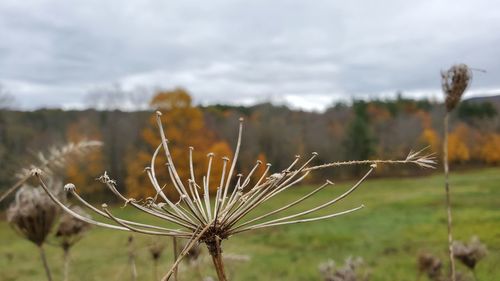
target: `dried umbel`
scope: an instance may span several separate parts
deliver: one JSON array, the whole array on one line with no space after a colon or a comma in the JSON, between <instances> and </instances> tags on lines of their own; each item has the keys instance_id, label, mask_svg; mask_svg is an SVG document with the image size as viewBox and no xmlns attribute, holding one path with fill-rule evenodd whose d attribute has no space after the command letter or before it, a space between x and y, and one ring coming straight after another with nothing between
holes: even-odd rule
<instances>
[{"instance_id":1,"label":"dried umbel","mask_svg":"<svg viewBox=\"0 0 500 281\"><path fill-rule=\"evenodd\" d=\"M343 199L356 190L373 171L378 163L399 164L413 164L420 167L432 167L435 163L431 155L423 155L419 152L411 152L404 160L380 160L337 162L316 166L309 166L317 156L317 152L301 163L298 155L285 170L271 174L269 173L271 165L267 164L265 171L261 174L256 175L261 162L257 162L246 176L236 173L236 165L241 146L243 119L240 120L238 139L233 159L222 157L222 170L215 197L209 197L211 170L215 157L212 152L207 155L207 171L201 183L197 183L193 165L193 147L189 151L189 178L181 179L171 156L168 142L161 120L161 113L157 112L157 120L161 141L153 154L150 167L146 167L146 172L157 195L143 200L128 198L119 192L116 183L106 173L98 179L103 183L126 205L176 225L180 228L171 228L141 223L115 217L106 204L102 204L102 210L96 208L79 196L74 185L66 184L66 189L81 203L113 223L105 223L86 218L74 212L59 201L48 190L40 173L36 173L42 186L55 201L67 212L86 222L113 229L162 236L168 236L188 239L188 242L171 269L162 280L168 280L184 256L198 243L206 244L220 280L226 280L222 258L221 242L233 235L252 230L284 225L316 221L335 217L353 212L362 208L363 205L343 211L314 217L304 217L329 207ZM348 165L368 165L367 170L363 177L345 192L338 196L307 210L276 218L268 219L272 216L278 215L317 194L327 187L332 186L332 182L328 181L304 196L283 206L275 206L275 210L250 219L246 219L257 208L288 189L298 184L314 170ZM165 168L169 174L171 183L170 187L178 193L180 199L177 203L168 198L163 191L164 185L157 180L156 171L160 168ZM167 160L165 167L155 167L157 156L163 151ZM259 180L252 181L252 177Z\"/></svg>"},{"instance_id":2,"label":"dried umbel","mask_svg":"<svg viewBox=\"0 0 500 281\"><path fill-rule=\"evenodd\" d=\"M324 281L365 281L369 280L368 274L361 269L364 263L361 257L356 258L348 257L343 266L337 266L333 260L329 260L319 266L319 270L321 273Z\"/></svg>"},{"instance_id":3,"label":"dried umbel","mask_svg":"<svg viewBox=\"0 0 500 281\"><path fill-rule=\"evenodd\" d=\"M43 190L27 185L22 186L16 194L14 202L10 205L7 211L7 220L12 227L22 236L40 247L45 242L57 220L59 207L51 200Z\"/></svg>"},{"instance_id":4,"label":"dried umbel","mask_svg":"<svg viewBox=\"0 0 500 281\"><path fill-rule=\"evenodd\" d=\"M455 108L460 101L463 94L469 85L470 81L472 78L472 73L468 66L464 64L458 64L453 66L447 71L441 73L442 79L442 88L445 95L445 103L447 111L450 112Z\"/></svg>"},{"instance_id":5,"label":"dried umbel","mask_svg":"<svg viewBox=\"0 0 500 281\"><path fill-rule=\"evenodd\" d=\"M442 262L439 258L432 255L433 254L425 253L421 253L418 257L418 268L419 274L425 274L430 280L437 281L441 280L442 276Z\"/></svg>"},{"instance_id":6,"label":"dried umbel","mask_svg":"<svg viewBox=\"0 0 500 281\"><path fill-rule=\"evenodd\" d=\"M470 239L469 243L465 243L458 241L454 241L453 246L454 257L460 261L471 270L474 270L478 262L484 258L488 253L486 245L480 242L479 237L475 236Z\"/></svg>"},{"instance_id":7,"label":"dried umbel","mask_svg":"<svg viewBox=\"0 0 500 281\"><path fill-rule=\"evenodd\" d=\"M61 216L58 227L56 231L55 236L58 242L63 249L66 250L72 247L76 243L81 240L87 231L91 228L91 224L89 224L74 217L67 213L65 213ZM71 206L70 209L75 212L85 217L90 218L90 215L85 212L81 207L77 206Z\"/></svg>"}]
</instances>

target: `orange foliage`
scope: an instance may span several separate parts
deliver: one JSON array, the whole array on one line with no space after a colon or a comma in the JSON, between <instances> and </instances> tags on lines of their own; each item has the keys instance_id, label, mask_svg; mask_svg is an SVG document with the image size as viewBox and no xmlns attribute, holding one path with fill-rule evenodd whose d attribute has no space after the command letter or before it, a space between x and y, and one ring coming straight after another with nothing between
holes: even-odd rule
<instances>
[{"instance_id":1,"label":"orange foliage","mask_svg":"<svg viewBox=\"0 0 500 281\"><path fill-rule=\"evenodd\" d=\"M193 156L193 163L195 176L198 183L202 182L202 176L206 174L208 159L205 155L213 149L215 153L230 157L231 151L227 143L221 141L217 142L212 132L208 131L205 127L203 114L200 109L192 106L189 94L184 89L176 89L172 91L159 92L151 101L151 106L162 112L162 123L176 170L187 186L187 180L190 176L189 169L189 147L194 147ZM128 194L135 198L142 198L155 195L147 176L143 171L145 167L149 167L153 151L162 143L157 125L156 116L152 116L147 127L142 131L142 138L147 145L147 151L139 151L128 162L128 175L126 181ZM173 198L177 198L177 193L171 183L168 171L165 165L166 161L165 153L162 148L155 162L155 170L160 185L165 184L164 193ZM222 170L222 160L218 157L214 157L212 165L212 170L210 182L210 189L216 190L217 173Z\"/></svg>"},{"instance_id":2,"label":"orange foliage","mask_svg":"<svg viewBox=\"0 0 500 281\"><path fill-rule=\"evenodd\" d=\"M483 144L481 147L480 153L482 160L489 164L500 164L500 134L493 133L487 135Z\"/></svg>"},{"instance_id":3,"label":"orange foliage","mask_svg":"<svg viewBox=\"0 0 500 281\"><path fill-rule=\"evenodd\" d=\"M467 141L470 131L469 127L464 124L460 124L449 134L448 141L448 158L450 162L464 162L470 159L470 151L468 146Z\"/></svg>"},{"instance_id":4,"label":"orange foliage","mask_svg":"<svg viewBox=\"0 0 500 281\"><path fill-rule=\"evenodd\" d=\"M440 150L440 145L441 141L436 131L432 128L425 128L422 133L420 137L421 142L425 145L429 146L429 150L434 153L438 153Z\"/></svg>"},{"instance_id":5,"label":"orange foliage","mask_svg":"<svg viewBox=\"0 0 500 281\"><path fill-rule=\"evenodd\" d=\"M67 163L65 168L66 172L66 180L74 184L78 188L80 193L86 194L90 194L102 189L102 186L97 181L93 180L103 173L103 160L101 148L97 148L87 154L76 157ZM69 125L66 134L67 141L75 143L85 140L100 140L101 136L95 127L87 120L82 119L77 122Z\"/></svg>"}]
</instances>

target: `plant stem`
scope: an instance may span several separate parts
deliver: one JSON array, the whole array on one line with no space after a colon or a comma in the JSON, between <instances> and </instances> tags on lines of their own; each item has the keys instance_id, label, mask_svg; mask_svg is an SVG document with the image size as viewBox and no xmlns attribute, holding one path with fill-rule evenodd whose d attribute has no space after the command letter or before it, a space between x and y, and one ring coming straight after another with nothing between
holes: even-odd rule
<instances>
[{"instance_id":1,"label":"plant stem","mask_svg":"<svg viewBox=\"0 0 500 281\"><path fill-rule=\"evenodd\" d=\"M446 112L444 120L444 131L443 158L445 178L446 205L447 211L447 219L448 241L449 255L451 271L451 281L456 281L455 266L453 249L452 222L451 204L450 193L449 174L448 151L449 114L450 113Z\"/></svg>"},{"instance_id":2,"label":"plant stem","mask_svg":"<svg viewBox=\"0 0 500 281\"><path fill-rule=\"evenodd\" d=\"M212 250L209 248L210 255L212 256L213 263L216 270L219 281L227 281L227 278L225 272L224 265L222 257L222 252L219 241L217 239L214 249Z\"/></svg>"},{"instance_id":3,"label":"plant stem","mask_svg":"<svg viewBox=\"0 0 500 281\"><path fill-rule=\"evenodd\" d=\"M175 237L173 237L173 244L174 262L178 259L179 252L178 254L178 251L177 238ZM178 281L178 267L175 267L173 275L174 279L174 281Z\"/></svg>"},{"instance_id":4,"label":"plant stem","mask_svg":"<svg viewBox=\"0 0 500 281\"><path fill-rule=\"evenodd\" d=\"M64 262L64 266L63 279L64 281L68 281L69 279L70 260L70 255L69 248L64 248L64 257L63 255Z\"/></svg>"},{"instance_id":5,"label":"plant stem","mask_svg":"<svg viewBox=\"0 0 500 281\"><path fill-rule=\"evenodd\" d=\"M133 244L133 240L134 238L131 234L128 239L129 253L129 262L131 269L131 277L132 281L138 280L137 279L137 270L135 260L135 249Z\"/></svg>"},{"instance_id":6,"label":"plant stem","mask_svg":"<svg viewBox=\"0 0 500 281\"><path fill-rule=\"evenodd\" d=\"M154 281L158 280L158 263L157 259L154 259L153 264L153 279Z\"/></svg>"},{"instance_id":7,"label":"plant stem","mask_svg":"<svg viewBox=\"0 0 500 281\"><path fill-rule=\"evenodd\" d=\"M50 268L49 268L45 253L43 246L39 246L40 256L47 276L47 279L50 281L52 281L52 277L51 275Z\"/></svg>"}]
</instances>

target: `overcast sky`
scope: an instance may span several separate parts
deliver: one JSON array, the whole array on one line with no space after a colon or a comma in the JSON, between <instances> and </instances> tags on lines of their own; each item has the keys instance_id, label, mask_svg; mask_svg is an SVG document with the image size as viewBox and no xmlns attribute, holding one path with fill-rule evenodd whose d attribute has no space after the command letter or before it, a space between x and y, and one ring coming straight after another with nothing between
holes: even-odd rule
<instances>
[{"instance_id":1,"label":"overcast sky","mask_svg":"<svg viewBox=\"0 0 500 281\"><path fill-rule=\"evenodd\" d=\"M439 72L455 63L464 62L473 67L488 70L486 74L476 72L470 94L500 93L500 13L500 1L462 1L458 0L438 1L289 1L213 1L82 0L78 1L25 0L1 0L0 5L0 84L12 94L23 109L46 107L80 108L86 105L85 96L94 89L118 83L126 90L183 87L189 90L198 104L223 103L246 104L271 100L307 109L322 109L337 100L347 100L353 97L391 97L398 89L410 96L440 97Z\"/></svg>"}]
</instances>

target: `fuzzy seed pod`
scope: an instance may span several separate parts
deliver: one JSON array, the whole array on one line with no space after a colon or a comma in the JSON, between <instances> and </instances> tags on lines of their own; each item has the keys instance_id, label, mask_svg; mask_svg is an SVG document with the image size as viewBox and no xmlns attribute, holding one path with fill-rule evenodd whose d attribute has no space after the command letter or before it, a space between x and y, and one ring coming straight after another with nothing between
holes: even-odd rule
<instances>
[{"instance_id":1,"label":"fuzzy seed pod","mask_svg":"<svg viewBox=\"0 0 500 281\"><path fill-rule=\"evenodd\" d=\"M457 106L460 101L463 94L469 85L472 78L472 73L466 64L459 64L453 66L447 71L441 73L442 79L442 88L445 95L445 103L447 111L450 112Z\"/></svg>"}]
</instances>

